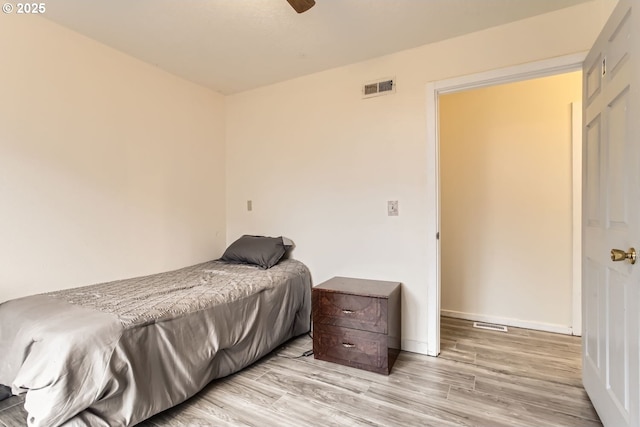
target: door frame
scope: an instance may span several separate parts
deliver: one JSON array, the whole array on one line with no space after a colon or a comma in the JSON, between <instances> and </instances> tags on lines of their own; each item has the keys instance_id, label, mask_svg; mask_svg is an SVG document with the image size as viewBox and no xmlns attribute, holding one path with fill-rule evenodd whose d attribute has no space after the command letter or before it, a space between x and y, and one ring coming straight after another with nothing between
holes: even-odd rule
<instances>
[{"instance_id":1,"label":"door frame","mask_svg":"<svg viewBox=\"0 0 640 427\"><path fill-rule=\"evenodd\" d=\"M573 54L520 65L428 83L426 88L427 174L427 203L434 208L428 211L427 220L427 355L436 356L440 353L440 315L441 311L440 254L440 242L439 238L440 224L439 122L439 111L438 100L440 95L473 89L549 76L581 70L588 52ZM572 139L572 172L573 246L572 270L573 274L572 293L572 326L568 332L574 335L581 335L582 326L581 313L581 253L575 253L576 250L581 252L581 226L580 221L582 209L581 200L582 170L575 165L581 165L582 148L581 133L573 132ZM581 112L577 115L578 108L573 108L572 119L574 126L579 118L580 125L576 129L581 129Z\"/></svg>"}]
</instances>

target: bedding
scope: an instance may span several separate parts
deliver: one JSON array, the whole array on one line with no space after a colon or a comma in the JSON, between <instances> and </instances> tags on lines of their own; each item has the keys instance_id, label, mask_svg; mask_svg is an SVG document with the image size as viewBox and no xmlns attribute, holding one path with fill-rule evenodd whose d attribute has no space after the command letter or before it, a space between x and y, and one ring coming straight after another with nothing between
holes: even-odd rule
<instances>
[{"instance_id":1,"label":"bedding","mask_svg":"<svg viewBox=\"0 0 640 427\"><path fill-rule=\"evenodd\" d=\"M267 271L257 266L212 261L170 272L21 298L0 304L0 383L11 387L13 394L26 393L25 404L28 426L48 426L130 426L189 398L214 379L229 375L256 361L290 338L310 331L311 281L308 269L298 260L284 259Z\"/></svg>"}]
</instances>

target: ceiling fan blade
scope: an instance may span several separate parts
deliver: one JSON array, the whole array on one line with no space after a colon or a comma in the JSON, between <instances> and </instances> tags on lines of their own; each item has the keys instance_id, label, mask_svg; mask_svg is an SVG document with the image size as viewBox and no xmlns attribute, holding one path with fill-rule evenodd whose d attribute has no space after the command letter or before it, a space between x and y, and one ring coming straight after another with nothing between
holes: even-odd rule
<instances>
[{"instance_id":1,"label":"ceiling fan blade","mask_svg":"<svg viewBox=\"0 0 640 427\"><path fill-rule=\"evenodd\" d=\"M306 11L315 5L315 0L287 0L290 5L294 8L297 13L302 13Z\"/></svg>"}]
</instances>

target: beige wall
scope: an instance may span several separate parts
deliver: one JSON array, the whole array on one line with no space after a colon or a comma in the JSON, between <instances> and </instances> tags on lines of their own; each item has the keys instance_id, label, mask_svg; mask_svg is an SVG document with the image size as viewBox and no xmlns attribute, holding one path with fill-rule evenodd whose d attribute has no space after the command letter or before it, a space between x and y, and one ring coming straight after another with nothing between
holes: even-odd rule
<instances>
[{"instance_id":1,"label":"beige wall","mask_svg":"<svg viewBox=\"0 0 640 427\"><path fill-rule=\"evenodd\" d=\"M166 270L209 259L220 254L225 244L224 129L224 97L180 79L38 17L5 14L0 19L0 213L0 301L33 293Z\"/></svg>"},{"instance_id":2,"label":"beige wall","mask_svg":"<svg viewBox=\"0 0 640 427\"><path fill-rule=\"evenodd\" d=\"M543 328L569 329L572 324L572 102L581 100L581 71L549 77L440 96L441 253L442 310L451 314L478 320L488 319Z\"/></svg>"},{"instance_id":3,"label":"beige wall","mask_svg":"<svg viewBox=\"0 0 640 427\"><path fill-rule=\"evenodd\" d=\"M401 281L403 285L403 348L416 351L426 351L427 329L427 289L426 228L427 213L436 207L428 205L426 197L429 182L426 172L426 86L429 82L588 50L604 21L601 2L592 2L472 34L228 97L227 102L227 235L229 241L244 233L284 234L296 242L295 256L308 264L316 284L338 275ZM395 94L363 100L359 92L362 83L386 76L396 76L397 90ZM398 200L400 216L391 218L386 215L387 200ZM253 199L253 212L246 211L246 202Z\"/></svg>"}]
</instances>

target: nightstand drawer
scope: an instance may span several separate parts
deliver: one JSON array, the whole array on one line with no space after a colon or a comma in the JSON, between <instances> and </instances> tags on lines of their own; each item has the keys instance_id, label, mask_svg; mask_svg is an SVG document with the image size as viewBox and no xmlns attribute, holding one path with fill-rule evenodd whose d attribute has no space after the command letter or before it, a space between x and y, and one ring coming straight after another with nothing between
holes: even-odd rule
<instances>
[{"instance_id":1,"label":"nightstand drawer","mask_svg":"<svg viewBox=\"0 0 640 427\"><path fill-rule=\"evenodd\" d=\"M313 320L315 325L324 324L380 333L387 333L386 313L387 309L387 300L373 297L347 294L332 292L313 292L313 312L314 316Z\"/></svg>"},{"instance_id":2,"label":"nightstand drawer","mask_svg":"<svg viewBox=\"0 0 640 427\"><path fill-rule=\"evenodd\" d=\"M389 356L387 344L388 337L382 334L325 325L315 325L314 330L314 354L317 359L328 361L385 374L389 373L388 360Z\"/></svg>"}]
</instances>

